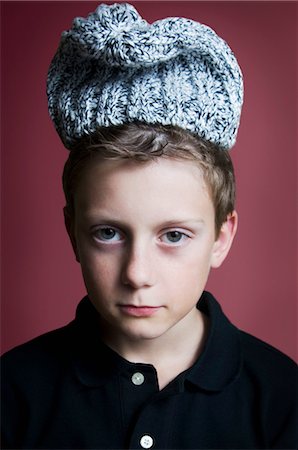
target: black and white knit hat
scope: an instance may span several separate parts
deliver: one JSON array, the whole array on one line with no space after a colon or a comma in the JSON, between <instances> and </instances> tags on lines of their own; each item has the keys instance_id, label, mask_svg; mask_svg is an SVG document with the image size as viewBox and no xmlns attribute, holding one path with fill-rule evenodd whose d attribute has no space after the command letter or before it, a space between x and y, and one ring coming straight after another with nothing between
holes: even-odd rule
<instances>
[{"instance_id":1,"label":"black and white knit hat","mask_svg":"<svg viewBox=\"0 0 298 450\"><path fill-rule=\"evenodd\" d=\"M60 44L49 68L47 84L48 103L50 115L64 144L69 149L78 138L95 131L98 127L124 124L128 122L139 121L152 124L175 125L190 131L228 150L234 145L239 124L243 97L243 84L242 75L236 59L226 42L207 26L186 18L168 18L149 24L138 13L133 6L125 3L118 3L111 5L102 4L86 18L75 18L71 29L62 33Z\"/></svg>"}]
</instances>

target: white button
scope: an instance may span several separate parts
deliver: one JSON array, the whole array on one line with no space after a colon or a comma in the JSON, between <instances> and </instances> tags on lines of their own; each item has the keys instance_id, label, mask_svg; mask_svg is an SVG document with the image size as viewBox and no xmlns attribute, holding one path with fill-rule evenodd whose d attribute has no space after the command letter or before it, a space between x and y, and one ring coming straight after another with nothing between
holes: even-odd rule
<instances>
[{"instance_id":1,"label":"white button","mask_svg":"<svg viewBox=\"0 0 298 450\"><path fill-rule=\"evenodd\" d=\"M139 385L143 384L145 379L143 374L139 372L137 372L133 374L131 378L133 384L135 385Z\"/></svg>"},{"instance_id":2,"label":"white button","mask_svg":"<svg viewBox=\"0 0 298 450\"><path fill-rule=\"evenodd\" d=\"M141 437L140 443L141 447L147 449L151 448L153 445L153 438L149 435L145 435Z\"/></svg>"}]
</instances>

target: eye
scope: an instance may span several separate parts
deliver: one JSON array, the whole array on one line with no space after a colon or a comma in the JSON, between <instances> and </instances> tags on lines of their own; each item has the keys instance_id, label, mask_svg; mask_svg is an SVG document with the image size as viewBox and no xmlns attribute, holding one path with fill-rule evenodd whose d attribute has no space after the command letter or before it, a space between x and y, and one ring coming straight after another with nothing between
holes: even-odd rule
<instances>
[{"instance_id":1,"label":"eye","mask_svg":"<svg viewBox=\"0 0 298 450\"><path fill-rule=\"evenodd\" d=\"M162 242L170 245L173 244L179 244L186 240L187 239L189 239L189 236L188 236L184 233L177 230L171 230L173 231L169 231L162 235L160 239L161 239Z\"/></svg>"},{"instance_id":2,"label":"eye","mask_svg":"<svg viewBox=\"0 0 298 450\"><path fill-rule=\"evenodd\" d=\"M120 233L115 229L111 227L102 227L95 230L94 235L95 239L102 242L114 242L121 241L122 237Z\"/></svg>"}]
</instances>

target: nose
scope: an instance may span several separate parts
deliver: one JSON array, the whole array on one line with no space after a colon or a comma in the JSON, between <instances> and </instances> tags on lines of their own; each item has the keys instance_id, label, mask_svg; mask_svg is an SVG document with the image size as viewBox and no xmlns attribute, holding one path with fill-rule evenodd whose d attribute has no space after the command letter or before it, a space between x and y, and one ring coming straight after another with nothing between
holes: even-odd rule
<instances>
[{"instance_id":1,"label":"nose","mask_svg":"<svg viewBox=\"0 0 298 450\"><path fill-rule=\"evenodd\" d=\"M146 245L131 245L131 246L126 255L123 264L121 277L123 284L128 285L135 289L139 289L145 287L151 287L154 283L154 263L152 260L152 255L150 251Z\"/></svg>"}]
</instances>

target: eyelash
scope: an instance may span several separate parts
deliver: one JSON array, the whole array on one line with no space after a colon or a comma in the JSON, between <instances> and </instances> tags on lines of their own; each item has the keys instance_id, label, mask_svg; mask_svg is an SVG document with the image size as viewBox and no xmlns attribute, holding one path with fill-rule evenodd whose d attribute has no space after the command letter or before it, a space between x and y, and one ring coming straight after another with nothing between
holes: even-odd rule
<instances>
[{"instance_id":1,"label":"eyelash","mask_svg":"<svg viewBox=\"0 0 298 450\"><path fill-rule=\"evenodd\" d=\"M107 244L118 242L123 240L123 238L121 238L122 234L116 229L112 227L108 226L104 226L99 228L98 228L94 231L93 235L96 241L98 241L102 243L109 243ZM112 231L114 234L113 238L117 233L120 238L116 239L104 239L103 236L99 237L98 238L98 234L107 230Z\"/></svg>"},{"instance_id":2,"label":"eyelash","mask_svg":"<svg viewBox=\"0 0 298 450\"><path fill-rule=\"evenodd\" d=\"M181 245L181 243L190 238L190 236L183 232L179 230L175 229L171 230L170 230L161 235L161 236L160 240L167 245L172 246L177 246ZM170 234L178 236L180 239L177 241L171 241L167 240L167 242L163 241L162 238L163 237L169 237Z\"/></svg>"},{"instance_id":3,"label":"eyelash","mask_svg":"<svg viewBox=\"0 0 298 450\"><path fill-rule=\"evenodd\" d=\"M112 227L108 226L103 226L96 229L93 233L94 239L98 242L110 245L116 245L114 244L124 240L123 234L118 230ZM160 241L167 246L171 247L180 246L182 243L191 238L191 236L184 232L177 229L172 229L165 232L160 235L159 240ZM99 234L107 231L111 231L114 234L111 239L107 238L103 238L103 236ZM175 235L179 239L176 241L172 241L168 239L171 234L172 239ZM117 235L117 239L113 238Z\"/></svg>"}]
</instances>

